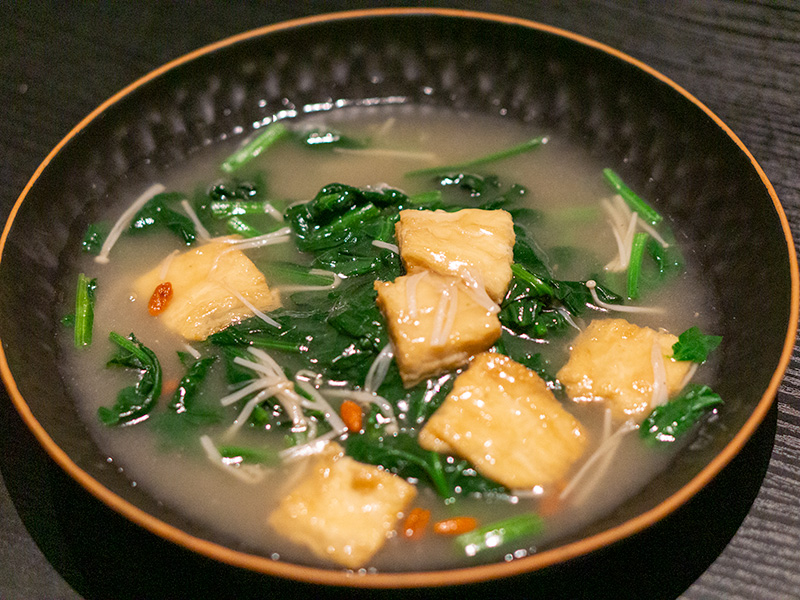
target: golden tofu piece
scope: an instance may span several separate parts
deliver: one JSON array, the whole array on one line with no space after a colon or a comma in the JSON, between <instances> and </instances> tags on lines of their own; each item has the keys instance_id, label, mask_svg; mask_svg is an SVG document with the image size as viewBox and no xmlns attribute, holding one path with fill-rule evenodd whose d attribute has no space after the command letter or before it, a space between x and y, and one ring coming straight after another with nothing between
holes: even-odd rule
<instances>
[{"instance_id":1,"label":"golden tofu piece","mask_svg":"<svg viewBox=\"0 0 800 600\"><path fill-rule=\"evenodd\" d=\"M390 536L403 512L416 496L416 488L400 477L378 467L361 463L344 455L342 447L335 443L329 443L321 454L313 459L315 463L308 474L280 503L278 507L268 518L268 522L277 532L296 543L310 549L315 555L349 568L356 569L366 564Z\"/></svg>"},{"instance_id":2,"label":"golden tofu piece","mask_svg":"<svg viewBox=\"0 0 800 600\"><path fill-rule=\"evenodd\" d=\"M665 331L656 331L648 327L641 327L619 318L594 320L573 342L569 360L556 375L564 386L569 397L576 402L595 401L604 401L615 419L622 420L633 418L640 421L649 413L655 379L653 362L654 344L658 344L666 376L667 392L670 397L680 390L680 386L691 367L691 363L672 359L672 345L678 341L677 337Z\"/></svg>"},{"instance_id":3,"label":"golden tofu piece","mask_svg":"<svg viewBox=\"0 0 800 600\"><path fill-rule=\"evenodd\" d=\"M166 307L158 316L167 327L189 340L202 340L232 324L254 316L254 312L241 299L237 294L260 311L267 312L280 306L279 294L271 292L263 275L243 252L222 241L214 241L166 259L163 263L135 281L134 288L139 298L148 302L156 287L163 282L170 282L173 293Z\"/></svg>"},{"instance_id":4,"label":"golden tofu piece","mask_svg":"<svg viewBox=\"0 0 800 600\"><path fill-rule=\"evenodd\" d=\"M391 282L375 282L378 304L386 319L401 377L405 386L410 387L431 376L466 364L471 356L490 347L501 336L501 327L497 314L497 308L490 301L481 303L481 299L459 279L425 271L400 277Z\"/></svg>"},{"instance_id":5,"label":"golden tofu piece","mask_svg":"<svg viewBox=\"0 0 800 600\"><path fill-rule=\"evenodd\" d=\"M475 282L484 286L488 295L498 304L503 298L512 277L511 268L515 238L512 216L505 210L463 209L455 212L420 210L402 210L396 228L396 237L402 260L409 274L424 269L463 278L468 284Z\"/></svg>"},{"instance_id":6,"label":"golden tofu piece","mask_svg":"<svg viewBox=\"0 0 800 600\"><path fill-rule=\"evenodd\" d=\"M458 376L451 392L420 432L418 440L423 448L443 452L452 452L472 462L481 474L512 489L531 489L536 486L544 487L564 479L574 463L582 456L588 441L582 426L559 402L548 388L546 382L533 371L501 354L486 352L475 357L468 369Z\"/></svg>"}]
</instances>

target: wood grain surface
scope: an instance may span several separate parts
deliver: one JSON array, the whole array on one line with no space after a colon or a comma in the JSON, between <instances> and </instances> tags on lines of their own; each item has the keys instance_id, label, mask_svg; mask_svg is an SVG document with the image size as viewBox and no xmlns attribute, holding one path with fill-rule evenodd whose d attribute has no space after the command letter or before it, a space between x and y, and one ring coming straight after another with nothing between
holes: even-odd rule
<instances>
[{"instance_id":1,"label":"wood grain surface","mask_svg":"<svg viewBox=\"0 0 800 600\"><path fill-rule=\"evenodd\" d=\"M197 47L252 28L298 16L366 6L390 6L381 2L236 2L210 1L186 3L150 2L0 2L0 196L3 221L17 196L51 148L82 118L105 99L146 72ZM623 0L547 1L430 3L395 2L390 5L463 7L520 16L570 30L618 48L664 73L708 105L742 140L765 170L786 210L796 244L800 243L800 3L724 1L628 2ZM704 573L686 589L669 593L688 599L800 599L800 350L797 346L777 400L777 427L769 468L758 495L735 535ZM80 599L81 575L75 573L67 549L58 539L38 534L58 502L31 521L27 508L52 491L49 470L26 485L7 490L0 481L0 598ZM11 451L0 463L5 473L38 451L21 440L12 416L4 415L0 422L1 447ZM617 597L643 598L636 590L628 590ZM8 412L11 406L4 397L0 410ZM768 297L769 290L748 290Z\"/></svg>"}]
</instances>

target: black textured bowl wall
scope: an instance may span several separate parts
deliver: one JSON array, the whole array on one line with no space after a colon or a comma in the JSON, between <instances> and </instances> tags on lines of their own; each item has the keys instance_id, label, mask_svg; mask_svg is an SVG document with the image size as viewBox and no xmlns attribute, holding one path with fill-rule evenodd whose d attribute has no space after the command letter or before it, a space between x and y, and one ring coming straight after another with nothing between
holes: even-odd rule
<instances>
[{"instance_id":1,"label":"black textured bowl wall","mask_svg":"<svg viewBox=\"0 0 800 600\"><path fill-rule=\"evenodd\" d=\"M516 23L471 18L407 14L402 16L320 21L243 38L182 62L131 88L92 117L53 157L20 204L4 248L0 272L0 336L14 380L36 419L73 462L108 489L161 520L206 539L222 541L188 523L135 488L101 454L81 422L59 375L59 352L54 339L60 316L56 311L59 298L72 291L59 288L86 228L121 189L143 188L204 147L242 138L274 117L354 105L402 104L456 108L539 125L545 132L570 138L612 167L676 223L675 229L690 240L689 248L713 292L721 317L718 332L723 335L718 390L727 401L714 442L701 450L683 455L644 491L588 531L595 534L651 509L685 485L730 441L758 404L780 361L791 319L791 266L780 220L767 184L725 128L700 107L652 72L594 45Z\"/></svg>"}]
</instances>

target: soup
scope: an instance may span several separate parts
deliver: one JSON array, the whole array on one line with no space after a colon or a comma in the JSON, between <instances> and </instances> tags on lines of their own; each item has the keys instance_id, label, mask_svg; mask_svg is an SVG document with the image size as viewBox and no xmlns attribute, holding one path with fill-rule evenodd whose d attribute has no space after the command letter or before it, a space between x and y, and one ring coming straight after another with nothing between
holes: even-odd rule
<instances>
[{"instance_id":1,"label":"soup","mask_svg":"<svg viewBox=\"0 0 800 600\"><path fill-rule=\"evenodd\" d=\"M634 195L612 170L570 143L504 120L405 107L392 110L343 110L267 127L253 145L210 151L165 174L162 183L147 190L122 190L99 229L89 230L78 266L80 302L67 292L64 313L74 313L74 329L63 329L64 375L99 446L136 486L245 551L306 565L381 572L443 569L526 556L601 517L645 485L686 445L701 439L721 400L704 382L713 382L713 365L700 366L720 339L701 333L714 330L715 314L691 263L691 245L645 202ZM64 285L74 290L77 272Z\"/></svg>"}]
</instances>

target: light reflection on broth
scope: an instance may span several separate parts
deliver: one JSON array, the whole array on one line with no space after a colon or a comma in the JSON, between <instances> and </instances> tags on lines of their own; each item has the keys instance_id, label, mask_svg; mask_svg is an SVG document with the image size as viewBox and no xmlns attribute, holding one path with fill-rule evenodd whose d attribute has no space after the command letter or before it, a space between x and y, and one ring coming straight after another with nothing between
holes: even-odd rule
<instances>
[{"instance_id":1,"label":"light reflection on broth","mask_svg":"<svg viewBox=\"0 0 800 600\"><path fill-rule=\"evenodd\" d=\"M225 409L221 424L179 434L186 437L170 443L151 429L153 418L133 427L108 428L97 420L97 408L112 405L117 390L131 384L133 374L104 367L114 348L107 338L112 330L124 335L131 332L160 358L166 387L184 375L177 353L185 350L185 341L146 313L148 298L136 297L130 284L177 248L184 249L176 237L166 234L123 237L112 251L110 264L102 266L83 256L77 270L99 278L92 347L74 351L70 334L63 334L64 375L98 444L136 484L166 505L238 542L244 549L302 564L332 566L271 532L266 517L304 470L303 460L272 468L263 482L249 485L210 465L196 440L202 432L218 437L235 418L242 403ZM246 179L263 170L270 199L280 211L293 202L311 200L321 187L334 181L361 187L385 183L411 194L432 188L430 180L405 178L407 170L449 164L519 143L541 133L495 118L409 111L384 112L341 111L309 119L336 127L357 138L370 138L371 146L387 152L349 151L311 151L287 144L271 149L236 175ZM554 136L545 147L480 169L529 188L527 203L545 216L531 225L529 233L550 257L555 278L587 280L614 256L618 248L598 201L611 195L600 174L605 165ZM430 534L417 542L393 536L368 565L380 571L444 569L522 555L575 531L605 514L644 485L670 461L673 451L655 451L644 446L635 433L625 436L606 477L579 509L568 507L547 519L544 533L514 545L486 552L471 561L456 551L452 539ZM668 308L664 315L620 315L634 322L677 334L697 324L704 332L712 330L714 314L690 264L690 273L644 295L640 303ZM414 505L430 508L435 520L454 515L474 515L482 523L537 509L537 500L522 498L517 500L461 498L448 506L429 488L421 487ZM164 177L165 188L190 194L223 178L216 168L231 149L227 148L201 155ZM577 404L564 400L563 405L586 427L590 443L582 461L589 457L602 437L604 410L598 403ZM551 361L553 374L565 361L575 330L571 328L548 343L530 343L532 352L540 352ZM309 262L286 243L246 252L261 268L273 261ZM251 430L242 430L240 443L283 448L284 433ZM201 400L209 406L229 392L219 363ZM111 223L138 192L122 194L107 218ZM294 358L277 352L271 354L292 372L301 366ZM169 396L165 391L152 417L166 411ZM588 311L578 326L605 314ZM706 380L713 368L704 366L697 379Z\"/></svg>"}]
</instances>

